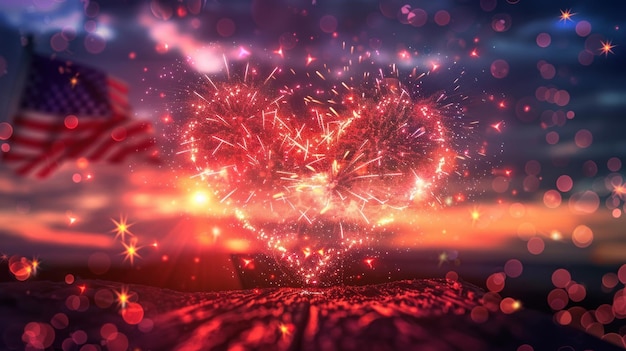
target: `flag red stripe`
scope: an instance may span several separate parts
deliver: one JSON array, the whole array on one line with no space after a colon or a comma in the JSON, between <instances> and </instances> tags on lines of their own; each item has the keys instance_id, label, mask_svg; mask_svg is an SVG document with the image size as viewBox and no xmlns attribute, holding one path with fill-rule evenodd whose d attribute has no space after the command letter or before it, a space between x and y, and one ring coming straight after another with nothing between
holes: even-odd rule
<instances>
[{"instance_id":1,"label":"flag red stripe","mask_svg":"<svg viewBox=\"0 0 626 351\"><path fill-rule=\"evenodd\" d=\"M45 148L63 142L69 141L70 144L74 144L76 140L84 140L87 142L93 142L92 139L102 132L100 131L115 124L111 123L100 122L88 128L87 127L70 131L66 130L59 131L54 129L47 129L51 132L44 136L38 136L28 135L23 132L13 135L10 140L14 146L25 146L33 148Z\"/></svg>"},{"instance_id":2,"label":"flag red stripe","mask_svg":"<svg viewBox=\"0 0 626 351\"><path fill-rule=\"evenodd\" d=\"M128 93L128 85L121 81L113 77L108 76L107 82L110 87L115 89L121 92L122 94L127 95Z\"/></svg>"},{"instance_id":3,"label":"flag red stripe","mask_svg":"<svg viewBox=\"0 0 626 351\"><path fill-rule=\"evenodd\" d=\"M65 124L63 119L58 119L49 122L37 120L36 117L29 117L21 115L18 115L12 123L15 128L18 129L21 127L33 130L48 132L53 128L61 129L69 131L75 131L87 128L97 128L103 123L102 119L98 120L92 120L85 118L79 119L77 127L73 129L66 128Z\"/></svg>"},{"instance_id":4,"label":"flag red stripe","mask_svg":"<svg viewBox=\"0 0 626 351\"><path fill-rule=\"evenodd\" d=\"M35 130L46 131L46 132L50 130L51 124L45 122L32 119L19 115L14 120L12 124L15 128L23 127Z\"/></svg>"},{"instance_id":5,"label":"flag red stripe","mask_svg":"<svg viewBox=\"0 0 626 351\"><path fill-rule=\"evenodd\" d=\"M48 176L55 170L59 167L60 167L60 162L58 161L54 161L56 162L49 162L48 165L38 172L37 171L36 176L39 178L44 178Z\"/></svg>"},{"instance_id":6,"label":"flag red stripe","mask_svg":"<svg viewBox=\"0 0 626 351\"><path fill-rule=\"evenodd\" d=\"M112 105L112 108L118 110L129 110L130 108L129 104L127 99L122 96L120 96L117 94L111 94L110 97Z\"/></svg>"},{"instance_id":7,"label":"flag red stripe","mask_svg":"<svg viewBox=\"0 0 626 351\"><path fill-rule=\"evenodd\" d=\"M96 140L104 138L108 138L112 140L110 134L112 128L119 122L111 120L103 123L100 129L94 129L90 137L81 139L76 141L72 146L71 151L66 156L70 158L76 158L85 152L86 148L87 149L96 142Z\"/></svg>"},{"instance_id":8,"label":"flag red stripe","mask_svg":"<svg viewBox=\"0 0 626 351\"><path fill-rule=\"evenodd\" d=\"M22 175L28 175L32 173L32 169L39 165L43 164L45 163L47 159L49 164L50 162L49 158L52 156L52 153L44 153L29 163L17 169L16 172Z\"/></svg>"},{"instance_id":9,"label":"flag red stripe","mask_svg":"<svg viewBox=\"0 0 626 351\"><path fill-rule=\"evenodd\" d=\"M120 162L129 155L133 153L138 151L140 152L146 150L155 145L156 145L156 141L152 138L145 140L142 143L134 145L129 145L123 148L108 158L109 161L114 162Z\"/></svg>"},{"instance_id":10,"label":"flag red stripe","mask_svg":"<svg viewBox=\"0 0 626 351\"><path fill-rule=\"evenodd\" d=\"M10 140L14 146L20 145L18 146L25 146L33 148L44 148L51 147L54 142L58 142L62 140L43 140L33 139L20 135L13 135Z\"/></svg>"},{"instance_id":11,"label":"flag red stripe","mask_svg":"<svg viewBox=\"0 0 626 351\"><path fill-rule=\"evenodd\" d=\"M106 143L102 145L96 150L89 155L88 158L93 161L97 161L101 159L106 152L112 147L119 143L112 138L110 138ZM150 126L145 123L140 123L126 128L126 136L125 140L119 142L124 142L133 136L139 134L149 131Z\"/></svg>"},{"instance_id":12,"label":"flag red stripe","mask_svg":"<svg viewBox=\"0 0 626 351\"><path fill-rule=\"evenodd\" d=\"M36 156L25 154L26 153L13 152L13 150L9 150L11 151L2 154L2 160L5 162L21 161L30 160L36 159Z\"/></svg>"}]
</instances>

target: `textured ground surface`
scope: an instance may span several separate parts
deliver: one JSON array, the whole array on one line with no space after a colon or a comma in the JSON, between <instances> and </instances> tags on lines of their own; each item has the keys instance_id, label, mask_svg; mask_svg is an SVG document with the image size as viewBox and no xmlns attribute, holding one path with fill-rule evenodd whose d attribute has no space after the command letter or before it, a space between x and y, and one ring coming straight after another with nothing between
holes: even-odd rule
<instances>
[{"instance_id":1,"label":"textured ground surface","mask_svg":"<svg viewBox=\"0 0 626 351\"><path fill-rule=\"evenodd\" d=\"M522 345L530 345L536 350L620 350L579 330L556 326L548 315L524 309L509 315L498 312L489 312L486 321L476 322L471 312L477 306L490 307L483 299L483 291L471 285L437 279L394 282L372 286L307 290L291 288L278 288L212 293L184 293L138 285L124 286L119 283L100 281L85 281L72 284L46 282L0 283L0 350L49 349L94 351L99 350L357 350L516 350ZM129 299L125 309L120 306L118 294L128 290ZM487 312L486 307L475 311Z\"/></svg>"}]
</instances>

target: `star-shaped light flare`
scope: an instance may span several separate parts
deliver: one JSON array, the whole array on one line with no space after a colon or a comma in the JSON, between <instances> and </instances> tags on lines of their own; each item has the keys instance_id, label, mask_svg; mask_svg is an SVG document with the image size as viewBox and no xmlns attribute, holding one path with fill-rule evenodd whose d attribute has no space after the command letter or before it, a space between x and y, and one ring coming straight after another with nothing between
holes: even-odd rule
<instances>
[{"instance_id":1,"label":"star-shaped light flare","mask_svg":"<svg viewBox=\"0 0 626 351\"><path fill-rule=\"evenodd\" d=\"M127 217L121 215L119 221L114 220L116 219L111 219L114 224L115 224L116 228L111 231L116 234L115 239L116 239L121 236L121 240L124 241L127 234L131 236L135 236L134 235L129 229L134 223L128 223L127 221Z\"/></svg>"},{"instance_id":2,"label":"star-shaped light flare","mask_svg":"<svg viewBox=\"0 0 626 351\"><path fill-rule=\"evenodd\" d=\"M123 245L125 250L121 253L120 254L120 255L124 255L124 261L129 260L132 266L134 262L135 257L139 258L143 258L138 254L138 251L143 247L137 247L136 244L137 244L136 240L131 240L129 244L122 242L122 246Z\"/></svg>"},{"instance_id":3,"label":"star-shaped light flare","mask_svg":"<svg viewBox=\"0 0 626 351\"><path fill-rule=\"evenodd\" d=\"M124 286L122 286L119 291L113 291L116 295L118 303L118 306L123 309L127 307L126 306L130 299L131 293L129 293L128 287Z\"/></svg>"},{"instance_id":4,"label":"star-shaped light flare","mask_svg":"<svg viewBox=\"0 0 626 351\"><path fill-rule=\"evenodd\" d=\"M600 52L606 56L604 57L608 56L609 53L613 54L614 53L612 49L616 47L616 45L614 45L613 46L612 41L608 40L606 41L601 41L601 46L599 49Z\"/></svg>"},{"instance_id":5,"label":"star-shaped light flare","mask_svg":"<svg viewBox=\"0 0 626 351\"><path fill-rule=\"evenodd\" d=\"M566 22L568 21L572 21L572 17L577 14L576 13L572 13L570 8L565 10L560 10L561 14L560 17L560 21Z\"/></svg>"}]
</instances>

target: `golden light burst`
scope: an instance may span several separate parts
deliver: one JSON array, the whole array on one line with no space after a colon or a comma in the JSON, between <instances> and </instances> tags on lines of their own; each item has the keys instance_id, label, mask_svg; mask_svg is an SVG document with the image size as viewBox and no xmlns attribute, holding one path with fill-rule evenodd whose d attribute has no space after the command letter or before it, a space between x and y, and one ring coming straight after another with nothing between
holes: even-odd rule
<instances>
[{"instance_id":1,"label":"golden light burst","mask_svg":"<svg viewBox=\"0 0 626 351\"><path fill-rule=\"evenodd\" d=\"M481 214L477 208L475 208L471 211L472 225L474 225L480 219L481 215Z\"/></svg>"},{"instance_id":2,"label":"golden light burst","mask_svg":"<svg viewBox=\"0 0 626 351\"><path fill-rule=\"evenodd\" d=\"M137 247L136 244L136 240L131 240L129 244L122 242L123 247L124 246L125 250L121 253L120 254L125 256L123 261L129 260L132 266L134 262L135 257L139 258L143 258L138 254L138 251L143 247Z\"/></svg>"},{"instance_id":3,"label":"golden light burst","mask_svg":"<svg viewBox=\"0 0 626 351\"><path fill-rule=\"evenodd\" d=\"M614 53L612 49L616 47L616 45L613 45L611 40L606 40L608 41L601 41L601 46L599 49L600 52L606 56L608 56L609 53L613 54Z\"/></svg>"},{"instance_id":4,"label":"golden light burst","mask_svg":"<svg viewBox=\"0 0 626 351\"><path fill-rule=\"evenodd\" d=\"M31 273L34 277L36 275L40 266L40 261L36 257L32 259L31 264Z\"/></svg>"},{"instance_id":5,"label":"golden light burst","mask_svg":"<svg viewBox=\"0 0 626 351\"><path fill-rule=\"evenodd\" d=\"M111 219L114 224L115 224L116 227L112 232L116 233L115 238L116 239L121 236L121 240L124 241L125 239L125 235L127 234L131 236L135 236L134 235L129 229L134 223L128 223L127 218L127 217L121 215L119 221L114 220L116 219Z\"/></svg>"},{"instance_id":6,"label":"golden light burst","mask_svg":"<svg viewBox=\"0 0 626 351\"><path fill-rule=\"evenodd\" d=\"M118 303L118 307L119 306L123 309L124 309L129 301L130 295L128 289L128 287L124 286L122 286L120 290L121 291L113 291L116 295Z\"/></svg>"},{"instance_id":7,"label":"golden light burst","mask_svg":"<svg viewBox=\"0 0 626 351\"><path fill-rule=\"evenodd\" d=\"M572 21L571 17L575 15L576 15L576 13L572 13L570 8L565 10L560 10L561 14L560 17L560 21L566 22L568 21Z\"/></svg>"},{"instance_id":8,"label":"golden light burst","mask_svg":"<svg viewBox=\"0 0 626 351\"><path fill-rule=\"evenodd\" d=\"M77 75L71 78L70 79L70 84L73 89L78 83L78 75Z\"/></svg>"},{"instance_id":9,"label":"golden light burst","mask_svg":"<svg viewBox=\"0 0 626 351\"><path fill-rule=\"evenodd\" d=\"M438 255L439 262L438 266L440 267L446 262L447 262L449 257L448 256L447 251L446 253L445 251Z\"/></svg>"},{"instance_id":10,"label":"golden light burst","mask_svg":"<svg viewBox=\"0 0 626 351\"><path fill-rule=\"evenodd\" d=\"M561 232L557 230L552 230L550 233L550 238L554 241L560 241L563 237Z\"/></svg>"},{"instance_id":11,"label":"golden light burst","mask_svg":"<svg viewBox=\"0 0 626 351\"><path fill-rule=\"evenodd\" d=\"M614 196L618 196L621 200L622 199L626 198L626 185L624 184L620 184L618 185L613 185L613 191L612 191Z\"/></svg>"},{"instance_id":12,"label":"golden light burst","mask_svg":"<svg viewBox=\"0 0 626 351\"><path fill-rule=\"evenodd\" d=\"M288 325L284 324L280 324L279 329L281 333L283 336L284 337L290 334L290 329Z\"/></svg>"}]
</instances>

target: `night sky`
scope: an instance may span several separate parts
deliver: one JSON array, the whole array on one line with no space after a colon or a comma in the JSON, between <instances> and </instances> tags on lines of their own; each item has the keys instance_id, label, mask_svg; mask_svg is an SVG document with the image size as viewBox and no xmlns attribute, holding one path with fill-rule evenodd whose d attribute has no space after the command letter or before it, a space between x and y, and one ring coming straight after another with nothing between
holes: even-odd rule
<instances>
[{"instance_id":1,"label":"night sky","mask_svg":"<svg viewBox=\"0 0 626 351\"><path fill-rule=\"evenodd\" d=\"M268 265L254 258L257 253L278 256L235 214L237 210L247 211L249 221L270 228L281 214L266 210L265 204L228 204L211 188L222 186L200 178L185 152L184 133L191 119L190 104L199 102L196 92L210 92L209 79L219 85L242 80L248 64L254 87L269 94L283 93L296 123L309 123L310 95L328 101L343 82L357 90L366 85L363 73L400 83L415 101L445 94L438 108L449 102L456 108L449 141L455 153L468 155L448 177L438 176L429 200L400 209L378 208L374 224L354 223L352 236L363 241L341 257L350 262L347 281L433 275L442 277L456 270L490 291L498 291L500 274L506 274L515 287L516 266L526 267L521 279L539 280L541 301L554 287L549 278L557 268L564 267L590 291L614 294L613 280L626 284L625 193L623 165L626 160L624 46L626 42L626 4L621 1L541 1L517 0L446 1L214 0L144 1L4 0L0 4L0 143L9 145L21 62L30 36L36 53L94 67L127 82L134 118L152 122L161 162L154 165L137 156L122 164L86 163L68 159L51 177L40 179L18 176L0 162L0 244L2 279L17 279L6 262L22 259L40 262L40 273L21 276L26 279L58 278L74 272L183 289L232 289L248 285L239 280L253 274L261 285L274 278L261 270L279 267L293 281L302 281L292 265L279 262ZM142 269L171 274L167 277L139 279ZM138 257L128 256L129 246L138 248ZM311 226L309 235L326 228ZM339 102L337 111L350 110ZM298 215L288 220L301 221L304 216ZM507 292L524 301L513 289Z\"/></svg>"}]
</instances>

